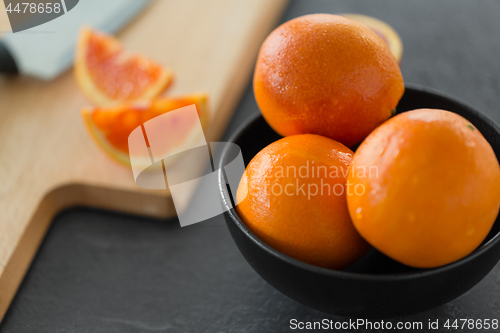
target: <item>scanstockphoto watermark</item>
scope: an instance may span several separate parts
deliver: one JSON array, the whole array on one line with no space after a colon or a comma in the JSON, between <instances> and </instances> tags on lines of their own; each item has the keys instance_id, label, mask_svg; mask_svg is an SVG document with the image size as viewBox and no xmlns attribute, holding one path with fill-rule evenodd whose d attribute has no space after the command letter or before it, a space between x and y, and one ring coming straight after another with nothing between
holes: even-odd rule
<instances>
[{"instance_id":1,"label":"scanstockphoto watermark","mask_svg":"<svg viewBox=\"0 0 500 333\"><path fill-rule=\"evenodd\" d=\"M320 321L300 321L296 319L291 319L289 323L289 329L294 330L339 330L395 330L399 331L404 330L416 331L424 329L424 323L420 321L410 321L406 322L402 321L394 322L381 320L379 321L371 321L367 319L351 319L344 321L336 321L328 319L323 319ZM429 319L428 328L436 329L433 322L432 324Z\"/></svg>"},{"instance_id":2,"label":"scanstockphoto watermark","mask_svg":"<svg viewBox=\"0 0 500 333\"><path fill-rule=\"evenodd\" d=\"M352 319L336 321L329 319L325 319L314 321L302 321L292 318L289 322L289 328L292 330L305 330L309 331L313 330L317 331L321 330L332 331L343 331L347 330L352 331L364 330L403 331L423 331L427 332L436 331L450 331L485 332L497 332L500 326L499 319L485 318L459 318L429 319L421 321L392 321L361 319Z\"/></svg>"},{"instance_id":3,"label":"scanstockphoto watermark","mask_svg":"<svg viewBox=\"0 0 500 333\"><path fill-rule=\"evenodd\" d=\"M144 189L159 190L168 188L178 215L182 227L203 221L224 213L231 207L238 205L245 197L236 195L240 181L245 172L245 166L241 149L236 144L227 142L206 142L196 105L192 104L160 115L145 122L133 130L128 137L128 146L132 172L136 184ZM359 178L369 177L374 178L378 177L378 170L376 166L368 167L352 167L321 164L311 160L297 166L277 166L273 171L273 182L268 190L274 195L306 196L309 200L316 196L355 194L361 195L366 192L363 184L354 185L346 184L346 177L351 174ZM173 133L176 133L175 125L183 122L191 125L189 139L179 148L172 149ZM225 190L229 198L224 197ZM196 209L187 209L192 206Z\"/></svg>"},{"instance_id":4,"label":"scanstockphoto watermark","mask_svg":"<svg viewBox=\"0 0 500 333\"><path fill-rule=\"evenodd\" d=\"M358 178L378 178L378 166L359 166L353 167L317 165L314 161L307 160L304 166L277 166L273 176L275 181L271 186L271 193L275 196L285 195L288 196L306 196L309 200L315 196L334 195L338 196L349 195L363 195L366 190L364 184L356 184L346 183L345 180L350 174Z\"/></svg>"}]
</instances>

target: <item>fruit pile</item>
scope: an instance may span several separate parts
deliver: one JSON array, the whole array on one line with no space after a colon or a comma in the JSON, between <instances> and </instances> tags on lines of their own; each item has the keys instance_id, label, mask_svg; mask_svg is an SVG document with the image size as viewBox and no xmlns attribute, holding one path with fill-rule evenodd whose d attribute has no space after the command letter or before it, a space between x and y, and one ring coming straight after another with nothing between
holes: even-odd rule
<instances>
[{"instance_id":1,"label":"fruit pile","mask_svg":"<svg viewBox=\"0 0 500 333\"><path fill-rule=\"evenodd\" d=\"M95 105L91 108L83 108L82 115L87 129L96 142L106 153L117 161L126 165L130 164L128 145L129 134L137 127L149 120L167 112L186 106L195 104L204 130L208 124L207 93L197 93L189 95L171 98L163 98L159 97L171 84L173 80L173 73L169 70L143 56L127 52L121 43L112 36L85 27L80 30L75 53L74 68L74 75L82 93ZM180 123L177 129L182 128L171 148L175 149L184 144L195 125L191 124L182 124L182 119L177 119ZM150 156L144 156L146 165L150 165Z\"/></svg>"},{"instance_id":2,"label":"fruit pile","mask_svg":"<svg viewBox=\"0 0 500 333\"><path fill-rule=\"evenodd\" d=\"M253 81L255 97L264 118L273 129L284 137L261 150L248 165L237 190L237 212L248 228L266 243L285 254L311 264L333 269L343 269L361 258L372 246L389 257L412 267L429 268L444 265L465 257L481 244L489 232L498 214L500 205L500 166L491 147L478 130L466 119L449 111L430 109L413 110L391 117L404 92L404 83L398 63L387 43L366 26L346 17L326 14L316 14L296 18L281 25L270 34L261 47L257 62ZM392 51L400 57L402 48L395 47ZM354 153L351 149L361 143Z\"/></svg>"}]
</instances>

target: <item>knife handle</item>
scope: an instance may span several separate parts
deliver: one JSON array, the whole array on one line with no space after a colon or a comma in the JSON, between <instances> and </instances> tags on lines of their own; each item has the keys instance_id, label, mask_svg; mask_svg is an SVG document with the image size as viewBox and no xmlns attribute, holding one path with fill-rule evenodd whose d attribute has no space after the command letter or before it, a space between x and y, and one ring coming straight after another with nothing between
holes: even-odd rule
<instances>
[{"instance_id":1,"label":"knife handle","mask_svg":"<svg viewBox=\"0 0 500 333\"><path fill-rule=\"evenodd\" d=\"M0 73L18 74L19 73L17 65L14 58L13 57L6 46L2 43L0 41Z\"/></svg>"}]
</instances>

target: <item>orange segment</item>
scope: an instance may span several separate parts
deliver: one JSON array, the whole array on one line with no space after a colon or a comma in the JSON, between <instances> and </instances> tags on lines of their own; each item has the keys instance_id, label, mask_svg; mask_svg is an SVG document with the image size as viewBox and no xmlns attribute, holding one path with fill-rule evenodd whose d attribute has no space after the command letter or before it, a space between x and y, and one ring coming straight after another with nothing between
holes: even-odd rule
<instances>
[{"instance_id":1,"label":"orange segment","mask_svg":"<svg viewBox=\"0 0 500 333\"><path fill-rule=\"evenodd\" d=\"M90 101L99 106L110 106L125 102L154 98L164 91L172 81L173 73L160 65L140 55L132 54L126 51L121 43L115 37L85 27L81 30L78 40L75 55L74 70L76 79L82 91Z\"/></svg>"},{"instance_id":2,"label":"orange segment","mask_svg":"<svg viewBox=\"0 0 500 333\"><path fill-rule=\"evenodd\" d=\"M82 109L82 115L87 128L100 147L112 157L122 163L129 164L128 145L128 137L133 130L147 121L167 112L178 109L185 106L195 104L203 128L205 129L208 123L207 96L204 92L192 95L173 98L158 99L150 102L146 101L131 103L115 107L105 108ZM173 138L169 142L168 146L162 147L162 149L179 149L190 137L191 130L194 125L191 120L187 121L181 116L175 119L176 124L158 124L163 125L170 130L169 138ZM145 156L145 164L150 162L149 156Z\"/></svg>"}]
</instances>

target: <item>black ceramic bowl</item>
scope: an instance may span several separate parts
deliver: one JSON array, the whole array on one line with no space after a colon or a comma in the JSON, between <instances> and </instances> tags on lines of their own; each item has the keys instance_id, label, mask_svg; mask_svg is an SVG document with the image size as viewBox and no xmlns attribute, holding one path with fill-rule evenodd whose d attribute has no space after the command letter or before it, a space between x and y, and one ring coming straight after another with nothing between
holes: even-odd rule
<instances>
[{"instance_id":1,"label":"black ceramic bowl","mask_svg":"<svg viewBox=\"0 0 500 333\"><path fill-rule=\"evenodd\" d=\"M489 234L481 246L465 258L445 266L431 269L416 269L398 263L374 250L347 269L338 271L318 267L298 261L270 247L249 231L231 206L229 195L223 182L223 176L220 172L219 177L220 188L224 203L229 210L224 215L231 234L240 251L249 263L261 277L278 290L289 297L309 307L333 314L352 317L389 318L417 313L439 306L456 298L471 288L490 272L500 258L500 223L498 218ZM433 108L449 110L463 116L476 126L492 146L498 159L500 159L500 128L490 119L468 105L442 94L415 87L407 87L404 95L397 108L398 113L419 108ZM263 148L280 138L258 113L240 127L230 141L240 146L246 165ZM221 163L225 163L226 154L222 154Z\"/></svg>"}]
</instances>

